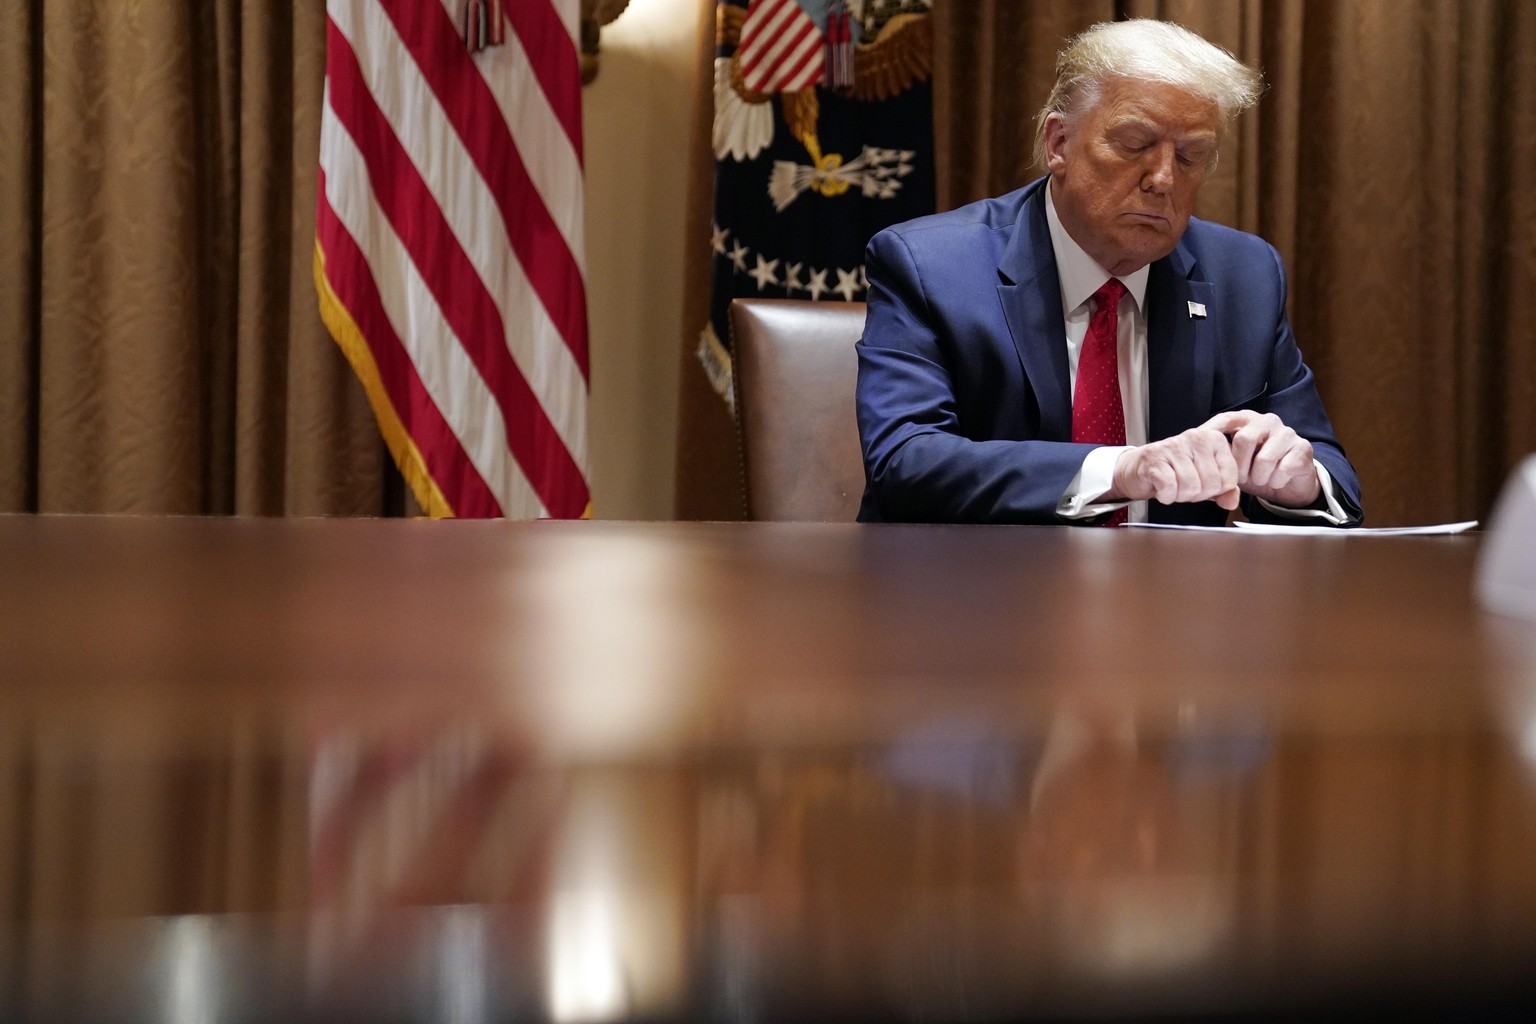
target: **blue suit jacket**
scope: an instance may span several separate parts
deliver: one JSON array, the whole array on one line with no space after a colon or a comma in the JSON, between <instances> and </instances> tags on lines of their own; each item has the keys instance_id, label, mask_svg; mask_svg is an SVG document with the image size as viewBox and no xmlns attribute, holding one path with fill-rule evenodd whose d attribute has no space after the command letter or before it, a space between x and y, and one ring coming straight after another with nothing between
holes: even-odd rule
<instances>
[{"instance_id":1,"label":"blue suit jacket","mask_svg":"<svg viewBox=\"0 0 1536 1024\"><path fill-rule=\"evenodd\" d=\"M875 236L867 249L868 313L859 351L857 412L866 472L860 521L1062 523L1054 510L1093 445L1071 443L1071 401L1062 304L1040 180L1013 193L886 229ZM1145 301L1149 352L1149 441L1173 436L1229 409L1272 412L1311 443L1346 508L1359 515L1359 482L1334 433L1287 321L1285 272L1277 252L1260 238L1193 218L1175 251L1151 265ZM1151 521L1221 525L1228 513L1213 502L1167 505L1150 503ZM1243 512L1254 521L1279 521L1245 494ZM1206 318L1191 317L1189 302L1204 304Z\"/></svg>"}]
</instances>

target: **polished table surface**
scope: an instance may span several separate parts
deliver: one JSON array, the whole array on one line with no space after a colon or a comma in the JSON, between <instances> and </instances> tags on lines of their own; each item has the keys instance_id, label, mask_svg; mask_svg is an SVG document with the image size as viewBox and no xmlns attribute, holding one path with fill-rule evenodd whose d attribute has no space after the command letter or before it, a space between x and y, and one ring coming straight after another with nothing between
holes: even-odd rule
<instances>
[{"instance_id":1,"label":"polished table surface","mask_svg":"<svg viewBox=\"0 0 1536 1024\"><path fill-rule=\"evenodd\" d=\"M1375 1009L1522 1018L1536 996L1536 625L1484 613L1472 597L1478 537L1265 537L1141 530L761 524L505 523L0 516L0 1020L977 1020L1091 1017L1269 1017Z\"/></svg>"}]
</instances>

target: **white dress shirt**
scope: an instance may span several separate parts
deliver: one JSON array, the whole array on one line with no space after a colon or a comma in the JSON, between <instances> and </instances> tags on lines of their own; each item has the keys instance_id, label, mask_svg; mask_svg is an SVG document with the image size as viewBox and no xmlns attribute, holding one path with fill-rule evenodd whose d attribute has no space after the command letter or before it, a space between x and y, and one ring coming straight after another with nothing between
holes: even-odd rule
<instances>
[{"instance_id":1,"label":"white dress shirt","mask_svg":"<svg viewBox=\"0 0 1536 1024\"><path fill-rule=\"evenodd\" d=\"M1087 519L1128 505L1128 522L1147 522L1148 501L1100 501L1101 497L1113 488L1113 470L1122 451L1147 443L1149 400L1148 346L1145 301L1149 265L1118 278L1126 289L1117 311L1117 366L1125 420L1126 446L1100 446L1090 452L1059 502L1056 513L1068 519ZM1046 215L1060 287L1069 365L1069 392L1074 400L1078 365L1094 307L1093 295L1112 276L1095 262L1067 232L1056 213L1049 183L1046 189ZM1331 479L1323 465L1314 461L1328 509L1289 509L1259 499L1266 509L1278 515L1302 519L1316 518L1335 525L1347 522L1349 517L1334 494Z\"/></svg>"}]
</instances>

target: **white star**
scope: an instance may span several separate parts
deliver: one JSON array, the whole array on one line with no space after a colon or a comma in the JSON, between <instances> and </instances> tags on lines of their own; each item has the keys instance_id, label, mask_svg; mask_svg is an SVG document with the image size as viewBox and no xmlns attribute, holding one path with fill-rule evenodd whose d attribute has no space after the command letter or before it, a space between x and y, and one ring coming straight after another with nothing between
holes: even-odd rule
<instances>
[{"instance_id":1,"label":"white star","mask_svg":"<svg viewBox=\"0 0 1536 1024\"><path fill-rule=\"evenodd\" d=\"M804 265L800 263L786 264L783 285L787 292L792 293L800 290L804 290L804 286L800 280L800 273Z\"/></svg>"},{"instance_id":2,"label":"white star","mask_svg":"<svg viewBox=\"0 0 1536 1024\"><path fill-rule=\"evenodd\" d=\"M819 300L822 294L828 290L826 279L828 271L811 269L811 277L806 289L812 300Z\"/></svg>"},{"instance_id":3,"label":"white star","mask_svg":"<svg viewBox=\"0 0 1536 1024\"><path fill-rule=\"evenodd\" d=\"M756 255L756 267L748 275L756 279L758 291L762 291L769 286L778 284L776 270L779 263L778 259L767 261L760 255Z\"/></svg>"},{"instance_id":4,"label":"white star","mask_svg":"<svg viewBox=\"0 0 1536 1024\"><path fill-rule=\"evenodd\" d=\"M715 253L721 255L725 255L725 242L729 234L729 229L720 228L718 225L712 225L712 248Z\"/></svg>"},{"instance_id":5,"label":"white star","mask_svg":"<svg viewBox=\"0 0 1536 1024\"><path fill-rule=\"evenodd\" d=\"M749 250L738 241L733 243L732 249L728 255L729 260L733 263L737 272L743 274L747 273L746 264L746 259Z\"/></svg>"},{"instance_id":6,"label":"white star","mask_svg":"<svg viewBox=\"0 0 1536 1024\"><path fill-rule=\"evenodd\" d=\"M868 286L868 283L865 266L861 264L858 269L859 285L861 290L867 290Z\"/></svg>"},{"instance_id":7,"label":"white star","mask_svg":"<svg viewBox=\"0 0 1536 1024\"><path fill-rule=\"evenodd\" d=\"M832 290L837 293L843 295L846 301L853 301L855 294L860 291L859 276L856 271L848 271L838 268L836 272L838 277L838 283Z\"/></svg>"}]
</instances>

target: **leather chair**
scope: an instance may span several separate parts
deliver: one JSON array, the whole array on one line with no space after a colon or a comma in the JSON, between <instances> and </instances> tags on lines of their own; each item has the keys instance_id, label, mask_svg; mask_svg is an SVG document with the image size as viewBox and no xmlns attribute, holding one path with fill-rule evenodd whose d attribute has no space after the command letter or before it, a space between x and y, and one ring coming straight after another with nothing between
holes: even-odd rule
<instances>
[{"instance_id":1,"label":"leather chair","mask_svg":"<svg viewBox=\"0 0 1536 1024\"><path fill-rule=\"evenodd\" d=\"M747 519L771 521L854 521L864 486L864 473L855 417L854 397L857 363L854 345L863 332L864 303L771 299L733 300L729 311L738 430L745 472Z\"/></svg>"}]
</instances>

